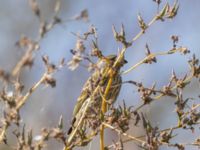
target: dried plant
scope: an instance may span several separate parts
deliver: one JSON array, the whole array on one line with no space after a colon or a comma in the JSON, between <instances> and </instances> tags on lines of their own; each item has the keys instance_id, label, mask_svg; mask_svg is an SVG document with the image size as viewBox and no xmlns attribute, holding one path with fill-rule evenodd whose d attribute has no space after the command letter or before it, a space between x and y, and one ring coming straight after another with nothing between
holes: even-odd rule
<instances>
[{"instance_id":1,"label":"dried plant","mask_svg":"<svg viewBox=\"0 0 200 150\"><path fill-rule=\"evenodd\" d=\"M187 145L191 145L195 147L200 147L200 139L198 138L191 143L182 143L171 140L176 136L176 130L188 130L194 132L196 127L199 125L200 113L198 109L200 105L197 101L193 102L193 98L187 98L183 96L184 90L189 85L192 80L200 81L200 66L198 58L194 53L188 62L189 66L189 72L182 77L177 76L175 71L173 70L168 83L159 89L154 82L151 87L146 87L144 83L132 80L126 81L122 81L121 77L142 65L149 64L159 63L158 56L168 57L176 53L182 54L183 57L190 54L190 50L183 46L178 46L179 38L177 35L172 35L171 38L173 44L171 49L155 53L151 50L149 45L146 44L145 57L137 63L125 71L120 70L126 62L125 58L125 54L129 47L133 47L135 42L149 29L151 25L158 21L164 22L165 20L172 19L177 15L179 5L176 0L171 6L167 2L163 8L159 8L162 2L159 0L152 0L157 4L158 8L157 12L147 24L142 17L142 14L138 14L138 23L141 31L129 40L126 36L125 27L122 23L119 33L115 26L112 27L114 39L123 47L114 54L105 57L98 43L97 29L93 26L90 26L89 30L82 35L71 33L77 37L77 42L74 49L71 50L72 58L67 64L63 58L58 65L51 63L48 56L42 56L45 67L45 71L37 82L30 88L26 92L24 89L25 85L20 81L20 73L26 66L31 67L35 64L33 54L39 52L41 39L57 24L62 24L62 19L58 17L60 9L60 1L57 1L54 8L54 14L50 22L45 21L41 16L42 11L39 6L36 0L29 0L31 8L33 12L40 22L40 27L38 30L38 38L34 40L28 37L24 36L16 43L16 45L27 50L11 72L6 72L0 68L0 79L4 86L0 93L0 99L3 103L4 109L2 117L0 121L0 143L8 144L10 139L7 136L8 129L15 124L16 128L13 132L17 140L17 144L13 149L22 150L30 150L34 149L39 150L45 148L48 143L49 139L53 139L63 144L64 149L67 150L88 145L97 135L100 135L100 150L106 150L110 149L123 150L126 142L132 142L142 149L149 150L157 150L162 146L172 147L180 150L184 150ZM33 137L32 132L34 128L27 132L26 125L21 122L21 118L20 111L31 95L43 84L54 88L56 85L56 80L53 75L59 70L65 66L72 70L77 69L84 61L86 68L92 74L83 87L74 109L71 125L69 129L65 129L62 116L60 118L57 127L45 128L41 129L41 133L38 137ZM175 101L174 105L177 118L177 125L162 129L153 125L142 111L142 108L147 106L151 107L150 104L162 99L164 97L171 97ZM125 100L122 106L115 106L113 105L117 98L123 84L130 84L137 88L137 92L140 96L141 104L136 107L131 106L127 106ZM118 133L119 141L114 141L109 145L105 145L104 133L106 128ZM128 133L130 126L138 126L144 129L145 133L139 137ZM89 21L88 10L83 10L80 14L68 20L78 20ZM90 43L91 47L88 49L85 43Z\"/></svg>"}]
</instances>

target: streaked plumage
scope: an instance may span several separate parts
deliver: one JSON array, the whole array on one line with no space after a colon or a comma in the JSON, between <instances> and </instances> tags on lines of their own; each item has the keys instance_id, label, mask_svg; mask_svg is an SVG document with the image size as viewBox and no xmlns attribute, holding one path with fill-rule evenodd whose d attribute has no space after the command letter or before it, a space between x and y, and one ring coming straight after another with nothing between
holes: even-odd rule
<instances>
[{"instance_id":1,"label":"streaked plumage","mask_svg":"<svg viewBox=\"0 0 200 150\"><path fill-rule=\"evenodd\" d=\"M81 117L84 117L83 121L82 121L80 126L78 128L81 130L98 130L99 127L101 122L101 109L102 97L104 94L109 78L109 74L105 75L105 71L106 73L113 65L116 59L116 55L111 55L102 59L97 62L97 68L89 78L84 85L80 96L79 96L73 112L73 117L72 126L68 133L70 138L70 135L76 127ZM113 77L113 81L111 87L107 96L106 99L108 105L113 104L116 100L119 94L121 87L122 80L120 75L119 73L120 69L126 61L124 60L121 65L115 68L113 68L115 72L114 76ZM87 105L88 105L86 112L84 114L84 110ZM74 140L78 135L73 137Z\"/></svg>"}]
</instances>

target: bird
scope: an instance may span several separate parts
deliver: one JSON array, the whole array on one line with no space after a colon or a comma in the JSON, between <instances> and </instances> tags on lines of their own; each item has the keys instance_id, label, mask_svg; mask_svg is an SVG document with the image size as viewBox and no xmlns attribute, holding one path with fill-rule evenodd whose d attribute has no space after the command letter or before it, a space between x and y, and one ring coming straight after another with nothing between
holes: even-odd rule
<instances>
[{"instance_id":1,"label":"bird","mask_svg":"<svg viewBox=\"0 0 200 150\"><path fill-rule=\"evenodd\" d=\"M118 59L117 55L109 55L99 58L99 59L96 64L96 66L93 72L83 86L80 96L78 98L73 111L71 127L69 128L68 132L67 147L69 147L70 143L72 148L73 142L77 143L77 141L84 141L83 139L87 139L85 132L87 132L91 129L96 135L96 131L99 129L101 122L102 118L101 107L103 99L106 100L106 109L110 109L109 108L116 100L119 94L121 87L122 82L122 78L120 72L120 68L127 62L124 58ZM108 82L110 78L112 78L112 82L108 93L106 97L104 97L105 91L108 84ZM85 145L90 141L84 140L86 141L84 142L79 142L79 145ZM116 66L116 64L115 64L117 59L119 61ZM69 150L69 148L65 148L65 150ZM112 76L109 75L112 74Z\"/></svg>"}]
</instances>

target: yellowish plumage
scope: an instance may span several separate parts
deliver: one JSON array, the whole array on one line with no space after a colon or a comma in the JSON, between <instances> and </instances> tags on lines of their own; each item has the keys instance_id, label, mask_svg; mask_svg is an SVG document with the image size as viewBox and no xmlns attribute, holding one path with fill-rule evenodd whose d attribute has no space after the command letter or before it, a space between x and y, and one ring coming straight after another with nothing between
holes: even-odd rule
<instances>
[{"instance_id":1,"label":"yellowish plumage","mask_svg":"<svg viewBox=\"0 0 200 150\"><path fill-rule=\"evenodd\" d=\"M68 144L71 144L73 141L76 142L80 140L80 132L83 131L97 131L99 128L101 121L102 117L101 112L101 106L103 97L110 75L109 73L106 74L112 67L116 59L116 55L110 55L110 56L103 58L97 62L97 67L93 73L86 82L83 87L80 95L74 108L73 115L72 127L70 129L68 133L69 133ZM112 76L113 80L111 87L108 94L106 98L106 101L108 106L114 103L116 100L119 94L121 87L122 80L120 74L120 69L126 61L124 60L118 67L114 68L113 69L114 75Z\"/></svg>"}]
</instances>

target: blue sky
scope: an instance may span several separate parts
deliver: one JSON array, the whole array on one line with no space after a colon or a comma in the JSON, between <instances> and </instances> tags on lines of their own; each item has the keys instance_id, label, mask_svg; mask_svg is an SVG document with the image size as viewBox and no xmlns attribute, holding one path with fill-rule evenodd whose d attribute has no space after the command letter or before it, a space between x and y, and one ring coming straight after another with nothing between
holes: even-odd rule
<instances>
[{"instance_id":1,"label":"blue sky","mask_svg":"<svg viewBox=\"0 0 200 150\"><path fill-rule=\"evenodd\" d=\"M62 0L60 17L64 21L61 25L57 25L41 40L41 50L35 53L35 65L31 70L25 69L22 73L22 81L29 87L38 80L44 71L44 67L41 60L41 55L48 55L52 61L56 63L64 56L67 61L71 58L70 49L75 47L76 37L70 33L75 32L84 33L92 23L97 28L99 40L99 45L104 54L117 53L117 48L121 46L115 42L113 36L111 26L115 25L118 30L123 22L129 40L135 36L140 30L137 23L137 14L140 12L145 22L150 21L157 9L156 5L150 0L140 0L136 1L124 0L83 0L85 1L77 0ZM181 0L179 12L175 19L162 22L159 21L149 28L147 32L127 51L126 56L129 64L122 69L125 70L133 65L143 58L145 53L145 44L148 43L151 50L154 52L169 50L172 46L171 35L178 35L180 39L178 45L187 46L199 59L200 55L200 47L199 43L200 35L200 0L195 0L191 1L185 0ZM74 105L82 87L89 75L83 67L73 72L66 68L64 68L56 74L57 82L57 89L44 88L40 88L31 98L25 106L22 111L30 128L34 122L40 122L35 125L38 129L36 134L43 125L55 126L60 115L64 115L66 124L69 124L72 111ZM27 1L21 0L12 1L10 0L5 1L1 0L0 5L0 68L4 68L9 72L14 66L24 52L15 46L16 42L23 34L36 39L39 25L38 19L33 14L30 9ZM143 65L127 75L122 76L124 80L132 80L141 81L150 86L155 80L159 88L166 84L171 74L172 69L176 70L178 75L183 76L188 70L187 60L192 56L173 55L175 56L158 57L158 64L152 65ZM163 107L163 103L153 104L151 108L146 109L148 115L155 124L159 124L164 127L168 122L172 123L175 119L172 114L164 119L163 118L164 113L167 113L169 109L173 111L171 108L173 101L169 99ZM139 102L136 90L129 85L125 85L122 90L117 103L121 103L124 98L129 105L135 105ZM40 2L40 6L43 11L43 17L48 19L52 16L53 5L55 1L45 0ZM88 9L90 22L86 23L79 21L74 21L70 22L66 21L71 17L77 14L84 9ZM186 95L192 95L196 93L196 83L194 82L186 91ZM42 121L48 116L53 116L51 120ZM173 4L173 0L169 0L169 4ZM125 89L130 88L130 90Z\"/></svg>"}]
</instances>

